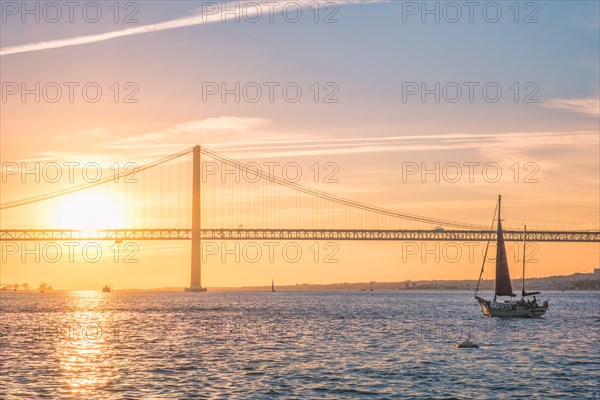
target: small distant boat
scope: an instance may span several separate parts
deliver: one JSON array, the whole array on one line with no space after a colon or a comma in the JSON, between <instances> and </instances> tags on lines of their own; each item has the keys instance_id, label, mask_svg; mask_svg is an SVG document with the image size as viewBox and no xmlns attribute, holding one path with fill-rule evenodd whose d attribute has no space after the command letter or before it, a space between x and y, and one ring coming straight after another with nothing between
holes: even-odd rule
<instances>
[{"instance_id":1,"label":"small distant boat","mask_svg":"<svg viewBox=\"0 0 600 400\"><path fill-rule=\"evenodd\" d=\"M112 290L110 286L106 285L102 288L102 292L106 293L110 293Z\"/></svg>"},{"instance_id":2,"label":"small distant boat","mask_svg":"<svg viewBox=\"0 0 600 400\"><path fill-rule=\"evenodd\" d=\"M274 280L272 280L271 291L272 292L276 292L274 285Z\"/></svg>"},{"instance_id":3,"label":"small distant boat","mask_svg":"<svg viewBox=\"0 0 600 400\"><path fill-rule=\"evenodd\" d=\"M46 282L41 282L38 289L40 293L44 293L46 291L52 291L53 289L53 287L52 286L45 283Z\"/></svg>"},{"instance_id":4,"label":"small distant boat","mask_svg":"<svg viewBox=\"0 0 600 400\"><path fill-rule=\"evenodd\" d=\"M495 281L495 292L493 300L486 300L478 295L479 288L487 256L487 253L490 241L488 240L485 250L483 262L475 294L475 298L479 303L482 308L483 314L488 317L541 317L546 313L549 307L548 300L544 301L543 304L538 304L536 297L541 292L526 292L525 287L525 274L526 226L524 228L523 253L523 265L522 294L521 299L517 301L512 299L501 301L497 299L500 296L517 297L513 292L509 270L500 215L501 207L501 196L499 195L497 206L497 247ZM533 296L533 300L524 300L529 296Z\"/></svg>"}]
</instances>

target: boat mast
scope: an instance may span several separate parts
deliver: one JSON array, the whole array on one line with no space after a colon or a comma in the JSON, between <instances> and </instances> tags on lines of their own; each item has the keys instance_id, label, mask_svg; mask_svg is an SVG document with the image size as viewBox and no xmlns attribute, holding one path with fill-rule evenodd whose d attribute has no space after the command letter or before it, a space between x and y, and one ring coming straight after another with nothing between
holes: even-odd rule
<instances>
[{"instance_id":1,"label":"boat mast","mask_svg":"<svg viewBox=\"0 0 600 400\"><path fill-rule=\"evenodd\" d=\"M526 233L527 233L526 229L526 225L524 225L523 247L523 255L522 276L522 298L526 297L525 296L525 273L526 253Z\"/></svg>"},{"instance_id":2,"label":"boat mast","mask_svg":"<svg viewBox=\"0 0 600 400\"><path fill-rule=\"evenodd\" d=\"M499 193L498 200L498 211L497 216L498 214L498 225L497 225L499 228L501 221L501 196Z\"/></svg>"},{"instance_id":3,"label":"boat mast","mask_svg":"<svg viewBox=\"0 0 600 400\"><path fill-rule=\"evenodd\" d=\"M490 228L490 231L487 242L484 255L479 277L475 292L476 297L479 290L481 279L484 271L485 263L487 259L487 254L492 235L493 230L493 226L496 218L496 214L499 210L499 203L497 203L497 207L495 209L494 215L492 219L492 224Z\"/></svg>"},{"instance_id":4,"label":"boat mast","mask_svg":"<svg viewBox=\"0 0 600 400\"><path fill-rule=\"evenodd\" d=\"M497 291L498 287L497 286L498 275L499 249L500 251L499 243L501 232L501 194L499 194L498 199L497 232L497 246L496 263L496 267L495 282L494 286L495 288L494 297L494 301L496 300L497 296Z\"/></svg>"}]
</instances>

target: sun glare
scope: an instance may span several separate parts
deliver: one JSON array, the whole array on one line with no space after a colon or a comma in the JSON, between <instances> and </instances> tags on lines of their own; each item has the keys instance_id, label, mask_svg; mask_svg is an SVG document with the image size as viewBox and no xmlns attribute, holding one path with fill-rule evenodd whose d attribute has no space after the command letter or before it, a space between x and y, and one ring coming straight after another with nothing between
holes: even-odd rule
<instances>
[{"instance_id":1,"label":"sun glare","mask_svg":"<svg viewBox=\"0 0 600 400\"><path fill-rule=\"evenodd\" d=\"M119 205L115 198L97 190L92 189L76 193L69 195L62 199L57 207L55 215L55 224L62 229L92 230L103 229L122 228L124 224L124 220L123 209Z\"/></svg>"}]
</instances>

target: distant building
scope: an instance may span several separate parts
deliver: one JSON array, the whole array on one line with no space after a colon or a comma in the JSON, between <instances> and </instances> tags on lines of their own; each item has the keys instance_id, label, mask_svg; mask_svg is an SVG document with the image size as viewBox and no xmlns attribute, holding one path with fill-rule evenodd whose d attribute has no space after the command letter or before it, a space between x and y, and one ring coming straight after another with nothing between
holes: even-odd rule
<instances>
[{"instance_id":1,"label":"distant building","mask_svg":"<svg viewBox=\"0 0 600 400\"><path fill-rule=\"evenodd\" d=\"M409 280L404 282L403 283L403 288L406 289L413 289L417 288L417 283Z\"/></svg>"}]
</instances>

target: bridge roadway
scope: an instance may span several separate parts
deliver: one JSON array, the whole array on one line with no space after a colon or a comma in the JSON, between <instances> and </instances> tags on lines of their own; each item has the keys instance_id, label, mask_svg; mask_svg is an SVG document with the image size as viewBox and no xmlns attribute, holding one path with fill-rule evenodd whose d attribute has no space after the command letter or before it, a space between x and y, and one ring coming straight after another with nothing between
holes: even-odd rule
<instances>
[{"instance_id":1,"label":"bridge roadway","mask_svg":"<svg viewBox=\"0 0 600 400\"><path fill-rule=\"evenodd\" d=\"M201 240L358 240L429 241L471 241L482 242L490 239L495 241L497 233L486 231L460 230L364 230L360 229L352 230L330 229L201 229ZM159 240L192 240L192 229L105 229L88 231L80 230L15 230L0 230L0 241L82 241L101 240L120 241ZM600 242L600 231L527 231L527 242ZM523 231L505 230L505 241L523 241Z\"/></svg>"}]
</instances>

